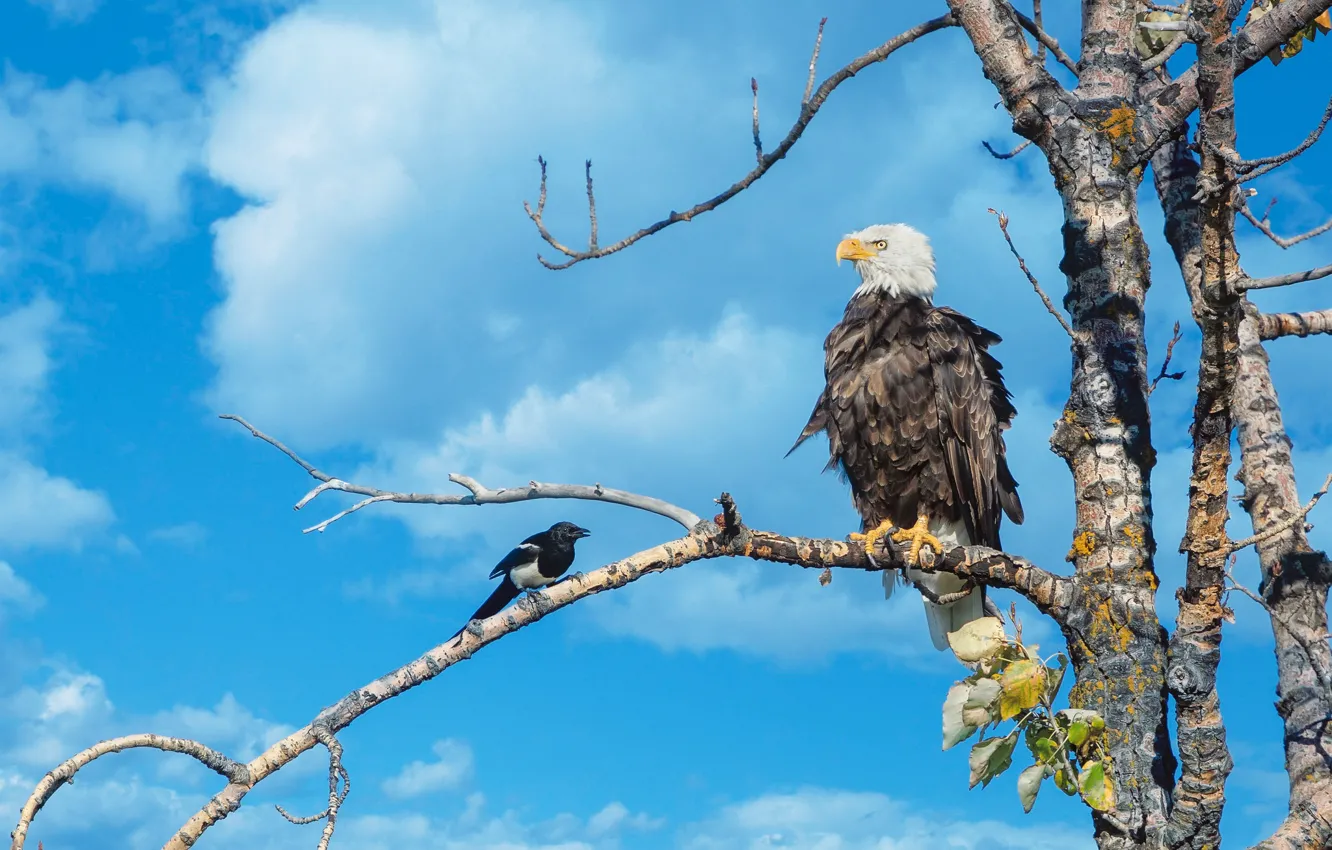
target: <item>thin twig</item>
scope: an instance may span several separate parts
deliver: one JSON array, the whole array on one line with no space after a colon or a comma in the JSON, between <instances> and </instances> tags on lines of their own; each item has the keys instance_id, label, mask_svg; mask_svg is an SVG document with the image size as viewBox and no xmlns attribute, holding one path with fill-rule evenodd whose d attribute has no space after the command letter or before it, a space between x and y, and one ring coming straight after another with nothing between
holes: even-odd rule
<instances>
[{"instance_id":1,"label":"thin twig","mask_svg":"<svg viewBox=\"0 0 1332 850\"><path fill-rule=\"evenodd\" d=\"M751 77L751 87L753 96L752 119L752 126L753 140L755 149L756 161L761 165L763 161L763 156L762 145L760 135L760 122L758 98L758 84L756 78Z\"/></svg>"},{"instance_id":2,"label":"thin twig","mask_svg":"<svg viewBox=\"0 0 1332 850\"><path fill-rule=\"evenodd\" d=\"M1311 230L1293 237L1285 238L1278 236L1271 227L1266 213L1262 219L1257 218L1245 203L1238 206L1238 211L1255 227L1266 235L1279 246L1284 249L1332 230L1332 219L1321 225Z\"/></svg>"},{"instance_id":3,"label":"thin twig","mask_svg":"<svg viewBox=\"0 0 1332 850\"><path fill-rule=\"evenodd\" d=\"M1265 610L1275 623L1281 626L1302 648L1325 693L1327 699L1332 702L1332 675L1318 661L1318 656L1313 644L1300 630L1277 612L1258 594L1239 582L1228 567L1224 573L1230 584L1230 589L1236 590L1249 598Z\"/></svg>"},{"instance_id":4,"label":"thin twig","mask_svg":"<svg viewBox=\"0 0 1332 850\"><path fill-rule=\"evenodd\" d=\"M1241 291L1248 291L1279 287L1296 284L1332 276L1332 264L1300 272L1262 278L1245 278L1237 282L1237 288Z\"/></svg>"},{"instance_id":5,"label":"thin twig","mask_svg":"<svg viewBox=\"0 0 1332 850\"><path fill-rule=\"evenodd\" d=\"M1329 474L1321 487L1303 507L1285 520L1247 538L1233 542L1224 547L1206 554L1205 558L1211 560L1219 557L1223 560L1233 554L1246 548L1269 540L1289 530L1305 520L1308 515L1332 485L1332 474Z\"/></svg>"},{"instance_id":6,"label":"thin twig","mask_svg":"<svg viewBox=\"0 0 1332 850\"><path fill-rule=\"evenodd\" d=\"M1071 339L1076 340L1071 326L1065 317L1057 309L1028 268L1024 260L1017 250L1009 233L1007 227L1009 219L1004 213L991 208L987 210L996 216L1003 235L1012 253L1017 260L1020 267L1049 312L1054 316Z\"/></svg>"},{"instance_id":7,"label":"thin twig","mask_svg":"<svg viewBox=\"0 0 1332 850\"><path fill-rule=\"evenodd\" d=\"M598 247L598 225L594 192L594 186L591 172L592 161L588 158L585 163L586 188L588 201L590 225L589 246L589 251L596 251Z\"/></svg>"},{"instance_id":8,"label":"thin twig","mask_svg":"<svg viewBox=\"0 0 1332 850\"><path fill-rule=\"evenodd\" d=\"M1023 151L1032 144L1032 140L1026 140L1007 152L1002 152L995 149L986 141L980 142L985 148L994 158L1004 160L1013 158Z\"/></svg>"},{"instance_id":9,"label":"thin twig","mask_svg":"<svg viewBox=\"0 0 1332 850\"><path fill-rule=\"evenodd\" d=\"M538 200L535 210L525 200L524 209L545 242L569 259L561 263L554 263L538 254L538 261L550 270L566 269L582 261L604 257L618 252L678 222L687 222L722 205L751 185L788 154L832 92L840 85L871 65L883 61L900 48L930 33L956 25L950 13L913 27L854 60L827 78L803 105L800 114L786 136L772 152L762 155L756 167L721 193L682 212L671 211L668 216L608 246L589 251L577 251L557 241L546 227L543 219L547 187L546 161L540 156L541 179Z\"/></svg>"},{"instance_id":10,"label":"thin twig","mask_svg":"<svg viewBox=\"0 0 1332 850\"><path fill-rule=\"evenodd\" d=\"M1013 11L1021 26L1034 36L1042 47L1048 47L1053 56L1076 77L1078 73L1077 65L1061 47L1056 39L1049 35L1038 23L1014 8Z\"/></svg>"},{"instance_id":11,"label":"thin twig","mask_svg":"<svg viewBox=\"0 0 1332 850\"><path fill-rule=\"evenodd\" d=\"M1163 362L1159 372L1152 382L1148 390L1148 395L1153 393L1161 381L1165 379L1176 380L1182 380L1185 373L1181 371L1172 373L1166 373L1171 361L1174 347L1182 338L1180 322L1176 321L1173 328L1172 337L1168 344Z\"/></svg>"},{"instance_id":12,"label":"thin twig","mask_svg":"<svg viewBox=\"0 0 1332 850\"><path fill-rule=\"evenodd\" d=\"M821 43L827 19L826 15L820 21L812 54L808 69L807 83L802 100L802 109L809 104L816 78L816 70L821 48Z\"/></svg>"},{"instance_id":13,"label":"thin twig","mask_svg":"<svg viewBox=\"0 0 1332 850\"><path fill-rule=\"evenodd\" d=\"M338 812L349 794L351 785L349 774L342 761L343 747L326 725L315 723L310 726L310 733L317 741L325 746L329 754L329 801L325 810L313 816L299 817L291 815L280 805L274 805L279 814L291 823L298 825L305 825L324 820L326 823L316 850L327 850L335 829Z\"/></svg>"},{"instance_id":14,"label":"thin twig","mask_svg":"<svg viewBox=\"0 0 1332 850\"><path fill-rule=\"evenodd\" d=\"M595 485L554 484L531 481L524 487L491 489L463 474L451 473L448 480L467 489L470 494L426 494L393 492L347 482L321 472L280 442L257 429L238 415L224 414L220 418L234 421L250 431L253 436L272 445L299 465L311 476L321 483L306 494L294 507L298 511L323 492L334 490L365 496L363 500L314 526L304 529L302 533L321 532L334 522L373 503L380 502L444 505L469 505L500 504L540 499L574 499L613 503L654 513L677 522L689 531L701 522L700 517L685 509L659 499Z\"/></svg>"},{"instance_id":15,"label":"thin twig","mask_svg":"<svg viewBox=\"0 0 1332 850\"><path fill-rule=\"evenodd\" d=\"M1248 182L1264 175L1277 168L1290 162L1315 144L1332 119L1332 99L1330 99L1318 124L1302 142L1293 149L1282 154L1249 160L1240 160L1234 164L1235 170L1244 177L1238 182Z\"/></svg>"},{"instance_id":16,"label":"thin twig","mask_svg":"<svg viewBox=\"0 0 1332 850\"><path fill-rule=\"evenodd\" d=\"M1327 310L1299 313L1285 313L1263 314L1258 317L1259 337L1265 341L1290 336L1303 338L1315 334L1332 334L1332 308Z\"/></svg>"},{"instance_id":17,"label":"thin twig","mask_svg":"<svg viewBox=\"0 0 1332 850\"><path fill-rule=\"evenodd\" d=\"M1042 4L1041 0L1033 0L1033 13L1032 17L1036 31L1044 32ZM1036 53L1036 61L1040 64L1044 64L1046 58L1047 48L1046 44L1038 38L1038 47Z\"/></svg>"}]
</instances>

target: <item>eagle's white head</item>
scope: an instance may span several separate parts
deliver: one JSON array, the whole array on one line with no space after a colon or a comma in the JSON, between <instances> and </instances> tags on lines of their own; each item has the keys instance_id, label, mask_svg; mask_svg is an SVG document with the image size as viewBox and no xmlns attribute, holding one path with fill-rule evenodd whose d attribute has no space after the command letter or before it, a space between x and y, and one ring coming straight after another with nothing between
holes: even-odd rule
<instances>
[{"instance_id":1,"label":"eagle's white head","mask_svg":"<svg viewBox=\"0 0 1332 850\"><path fill-rule=\"evenodd\" d=\"M852 260L862 281L855 294L885 294L893 298L912 297L930 300L936 288L934 256L927 236L905 224L882 224L872 226L846 236L837 246L836 255L838 265L842 259Z\"/></svg>"}]
</instances>

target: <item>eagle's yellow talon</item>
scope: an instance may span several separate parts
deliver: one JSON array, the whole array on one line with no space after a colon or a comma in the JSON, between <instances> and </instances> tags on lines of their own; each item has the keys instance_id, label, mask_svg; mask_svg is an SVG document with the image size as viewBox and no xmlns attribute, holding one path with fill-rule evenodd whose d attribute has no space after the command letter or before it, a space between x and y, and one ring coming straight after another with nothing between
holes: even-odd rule
<instances>
[{"instance_id":1,"label":"eagle's yellow talon","mask_svg":"<svg viewBox=\"0 0 1332 850\"><path fill-rule=\"evenodd\" d=\"M889 531L896 527L892 520L885 520L879 526L864 533L853 533L849 535L850 539L855 540L863 540L865 549L872 554L873 550L879 539L887 535Z\"/></svg>"},{"instance_id":2,"label":"eagle's yellow talon","mask_svg":"<svg viewBox=\"0 0 1332 850\"><path fill-rule=\"evenodd\" d=\"M905 559L909 565L920 567L920 554L923 547L928 546L937 554L941 556L944 552L943 545L938 538L929 533L928 526L928 517L920 516L913 527L901 529L892 535L891 539L895 542L902 543L910 542L910 547Z\"/></svg>"}]
</instances>

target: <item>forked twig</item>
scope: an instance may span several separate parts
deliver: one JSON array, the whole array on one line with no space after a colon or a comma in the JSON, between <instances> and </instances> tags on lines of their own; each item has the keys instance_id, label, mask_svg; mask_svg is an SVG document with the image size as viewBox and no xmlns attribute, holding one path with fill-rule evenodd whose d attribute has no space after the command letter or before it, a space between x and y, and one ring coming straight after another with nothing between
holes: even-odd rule
<instances>
[{"instance_id":1,"label":"forked twig","mask_svg":"<svg viewBox=\"0 0 1332 850\"><path fill-rule=\"evenodd\" d=\"M1042 288L1037 280L1027 267L1025 261L1017 250L1008 231L1008 217L1002 212L989 207L988 212L996 216L1001 230L1006 241L1020 268L1029 281L1049 312L1054 316L1071 339L1076 340L1071 326L1065 317L1056 308L1052 301Z\"/></svg>"}]
</instances>

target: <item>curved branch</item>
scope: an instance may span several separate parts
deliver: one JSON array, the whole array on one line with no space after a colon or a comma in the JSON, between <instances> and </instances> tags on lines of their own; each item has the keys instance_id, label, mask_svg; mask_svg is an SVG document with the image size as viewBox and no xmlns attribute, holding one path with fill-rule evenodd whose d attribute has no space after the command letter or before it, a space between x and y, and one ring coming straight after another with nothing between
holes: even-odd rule
<instances>
[{"instance_id":1,"label":"curved branch","mask_svg":"<svg viewBox=\"0 0 1332 850\"><path fill-rule=\"evenodd\" d=\"M545 226L543 218L547 190L546 162L539 158L541 177L538 199L535 210L525 201L523 207L544 241L569 259L561 263L553 263L538 255L538 261L551 270L566 269L582 261L604 257L618 252L678 222L688 222L698 215L713 210L740 193L760 178L790 151L829 96L837 87L870 65L883 61L900 48L930 33L955 25L952 14L945 14L907 30L859 57L827 78L810 97L805 97L799 116L785 137L771 153L759 154L757 167L721 193L682 212L673 211L666 217L606 247L598 247L592 239L588 251L577 251L557 241ZM758 141L757 86L755 82L754 135L756 150L762 151ZM588 191L590 210L594 204L589 162L587 166ZM821 22L815 54L811 62L811 79L823 30Z\"/></svg>"},{"instance_id":2,"label":"curved branch","mask_svg":"<svg viewBox=\"0 0 1332 850\"><path fill-rule=\"evenodd\" d=\"M102 756L138 748L150 748L187 754L233 783L246 783L252 781L248 767L198 742L190 740L147 733L124 736L100 742L78 753L46 774L36 787L22 808L19 820L11 836L11 850L22 850L31 823L37 814L61 786L70 782L79 770Z\"/></svg>"},{"instance_id":3,"label":"curved branch","mask_svg":"<svg viewBox=\"0 0 1332 850\"><path fill-rule=\"evenodd\" d=\"M356 690L320 713L311 724L279 741L247 765L248 776L232 780L179 830L163 850L188 850L210 826L235 811L254 786L318 743L316 727L335 735L370 709L430 680L491 643L585 597L622 587L640 578L697 561L725 557L742 557L815 569L840 568L876 571L903 567L901 549L881 541L885 557L871 558L860 543L788 536L745 528L728 496L723 493L724 525L703 522L692 534L659 545L585 574L578 574L529 596L491 618L470 622L459 637L434 647L421 657ZM1062 619L1072 603L1072 582L1021 559L981 547L956 547L924 572L945 571L975 582L1017 591L1055 619Z\"/></svg>"},{"instance_id":4,"label":"curved branch","mask_svg":"<svg viewBox=\"0 0 1332 850\"><path fill-rule=\"evenodd\" d=\"M460 473L450 473L449 480L467 489L470 495L401 493L350 483L329 475L317 469L279 441L260 431L240 416L223 413L220 418L234 421L249 430L253 436L270 444L289 457L320 483L297 502L293 509L299 510L323 492L334 490L366 496L363 500L315 525L305 529L303 533L322 532L334 522L373 503L386 501L400 503L446 505L470 505L501 504L540 499L573 499L613 503L657 514L677 522L688 532L701 522L701 518L688 510L659 499L605 487L599 484L589 485L555 484L530 481L526 487L491 489Z\"/></svg>"}]
</instances>

